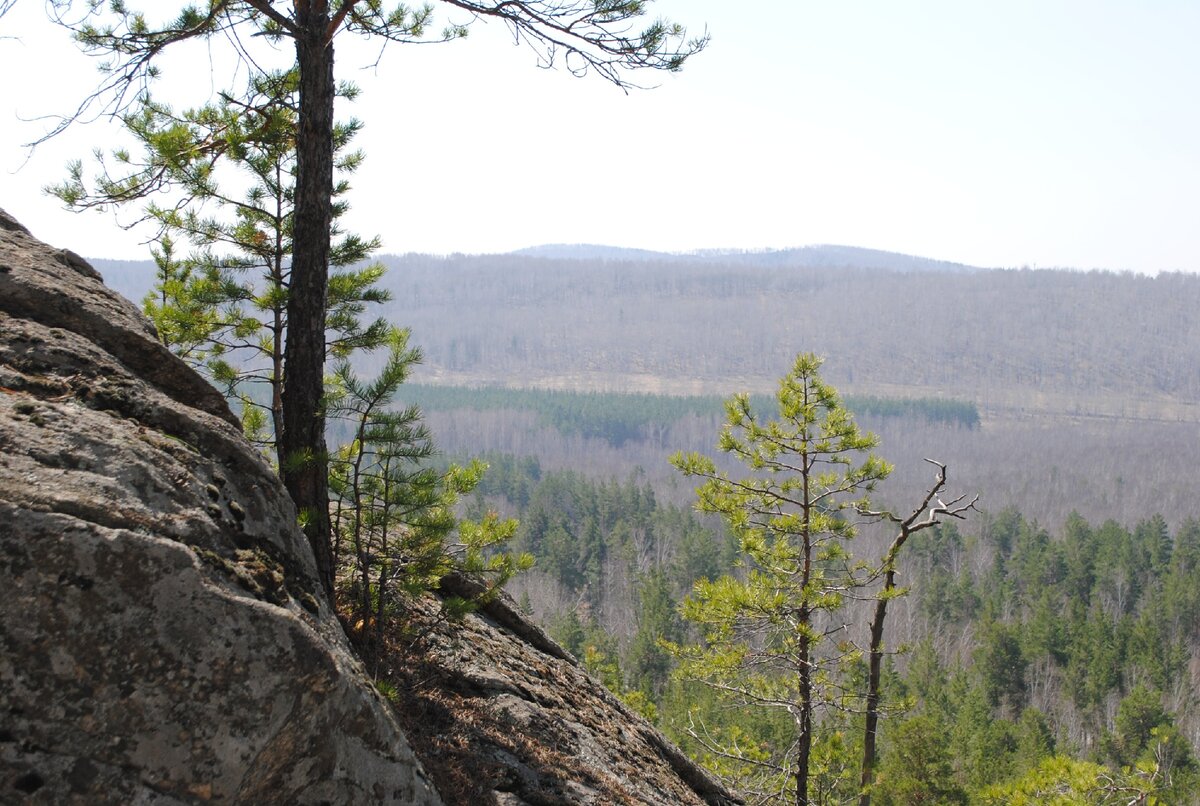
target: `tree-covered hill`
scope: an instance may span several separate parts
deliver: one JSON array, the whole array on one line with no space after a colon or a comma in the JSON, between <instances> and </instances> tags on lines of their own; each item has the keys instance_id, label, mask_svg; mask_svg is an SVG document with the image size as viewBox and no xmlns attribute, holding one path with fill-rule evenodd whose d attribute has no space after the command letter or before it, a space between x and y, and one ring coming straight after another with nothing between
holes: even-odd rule
<instances>
[{"instance_id":1,"label":"tree-covered hill","mask_svg":"<svg viewBox=\"0 0 1200 806\"><path fill-rule=\"evenodd\" d=\"M486 383L568 389L726 393L731 384L769 393L781 369L802 349L826 356L831 380L848 394L958 398L976 403L985 411L1031 412L1197 421L1200 391L1200 277L1062 271L900 272L844 267L758 266L727 262L553 260L511 256L437 258L410 256L387 259L394 298L386 315L411 327L426 352L429 374L440 383Z\"/></svg>"},{"instance_id":2,"label":"tree-covered hill","mask_svg":"<svg viewBox=\"0 0 1200 806\"><path fill-rule=\"evenodd\" d=\"M547 244L516 250L513 254L540 258L617 261L660 261L699 262L755 266L832 267L848 267L902 271L979 271L979 267L886 251L839 245L819 245L782 249L740 250L701 250L692 252L674 253L586 244Z\"/></svg>"},{"instance_id":3,"label":"tree-covered hill","mask_svg":"<svg viewBox=\"0 0 1200 806\"><path fill-rule=\"evenodd\" d=\"M975 403L983 412L1044 413L1113 418L1200 422L1200 294L1200 276L1168 274L1157 276L1057 270L940 271L917 265L911 272L862 267L864 257L853 249L849 255L827 254L823 266L786 251L770 253L649 259L547 258L516 254L487 256L388 256L385 283L394 295L383 315L410 328L426 355L426 381L460 385L537 386L554 389L726 394L732 386L770 393L780 372L797 352L808 349L826 357L830 380L848 394L918 397L950 397ZM152 268L98 260L99 269L123 292L137 297L150 287Z\"/></svg>"},{"instance_id":4,"label":"tree-covered hill","mask_svg":"<svg viewBox=\"0 0 1200 806\"><path fill-rule=\"evenodd\" d=\"M663 457L675 449L710 449L720 398L741 390L769 393L796 351L810 349L827 356L826 372L870 427L880 431L905 489L920 489L926 480L915 471L924 456L945 460L968 489L981 491L991 508L1015 507L1044 523L1060 523L1073 508L1097 519L1135 520L1148 511L1160 512L1172 525L1197 514L1189 450L1200 434L1200 277L1050 271L902 272L846 267L763 266L737 263L734 256L653 261L409 255L389 258L387 318L409 327L426 356L406 400L424 405L444 447L451 451L493 450L536 454L550 466L621 475L640 465L653 478L666 473ZM876 417L862 402L903 399L918 407L967 405L979 416L979 428L947 430L929 418ZM101 262L100 269L129 294L147 270L131 263ZM531 387L562 393L535 401ZM468 393L446 387L487 387L488 391Z\"/></svg>"}]
</instances>

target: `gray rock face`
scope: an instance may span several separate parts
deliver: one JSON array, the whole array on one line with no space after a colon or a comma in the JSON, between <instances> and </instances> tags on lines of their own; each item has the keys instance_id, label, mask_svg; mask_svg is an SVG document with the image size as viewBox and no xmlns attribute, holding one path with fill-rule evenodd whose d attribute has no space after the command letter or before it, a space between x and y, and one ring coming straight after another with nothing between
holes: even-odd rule
<instances>
[{"instance_id":1,"label":"gray rock face","mask_svg":"<svg viewBox=\"0 0 1200 806\"><path fill-rule=\"evenodd\" d=\"M578 662L523 617L513 601L503 593L457 624L446 622L432 598L411 602L407 618L417 639L407 651L403 642L380 660L378 676L392 683L402 724L447 805L495 804L499 806L617 806L625 804L736 806L742 802L588 674ZM440 593L472 598L482 590L477 582L453 574L442 581Z\"/></svg>"},{"instance_id":2,"label":"gray rock face","mask_svg":"<svg viewBox=\"0 0 1200 806\"><path fill-rule=\"evenodd\" d=\"M244 439L221 396L158 343L149 324L77 255L45 246L0 210L0 597L0 803L74 803L431 804L440 802L389 709L365 678L316 582L313 559L278 479Z\"/></svg>"}]
</instances>

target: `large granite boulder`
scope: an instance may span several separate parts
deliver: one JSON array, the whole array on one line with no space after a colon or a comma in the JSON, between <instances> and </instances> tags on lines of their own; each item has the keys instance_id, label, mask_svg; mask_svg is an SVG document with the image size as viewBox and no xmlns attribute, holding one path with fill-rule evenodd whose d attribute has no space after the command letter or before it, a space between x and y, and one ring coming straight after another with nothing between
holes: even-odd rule
<instances>
[{"instance_id":1,"label":"large granite boulder","mask_svg":"<svg viewBox=\"0 0 1200 806\"><path fill-rule=\"evenodd\" d=\"M295 525L295 511L273 472L243 437L220 395L155 341L153 330L134 306L103 286L100 276L78 255L46 246L0 210L0 638L0 803L432 804L440 802L386 703L366 678L316 580L312 553Z\"/></svg>"}]
</instances>

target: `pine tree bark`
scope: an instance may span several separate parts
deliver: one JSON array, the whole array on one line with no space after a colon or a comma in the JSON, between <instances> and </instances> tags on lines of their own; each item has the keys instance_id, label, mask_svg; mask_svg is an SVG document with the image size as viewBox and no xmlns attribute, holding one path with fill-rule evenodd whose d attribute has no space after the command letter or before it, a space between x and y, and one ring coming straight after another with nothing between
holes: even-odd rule
<instances>
[{"instance_id":1,"label":"pine tree bark","mask_svg":"<svg viewBox=\"0 0 1200 806\"><path fill-rule=\"evenodd\" d=\"M300 514L304 531L315 557L320 581L332 599L334 576L328 503L327 455L323 403L325 347L325 319L332 212L333 154L334 54L329 32L328 2L313 0L297 4L296 46L300 78L292 272L288 300L288 336L285 351L284 387L282 396L284 428L280 441L285 459L281 467L282 479Z\"/></svg>"},{"instance_id":2,"label":"pine tree bark","mask_svg":"<svg viewBox=\"0 0 1200 806\"><path fill-rule=\"evenodd\" d=\"M796 806L809 806L809 769L812 741L812 697L811 654L810 639L806 636L800 639L799 663L801 667L799 691L800 707L800 722L795 779L796 783ZM802 621L807 627L812 615L806 612L802 617Z\"/></svg>"},{"instance_id":3,"label":"pine tree bark","mask_svg":"<svg viewBox=\"0 0 1200 806\"><path fill-rule=\"evenodd\" d=\"M810 634L803 632L799 640L799 729L796 775L796 806L809 806L809 768L812 740L812 725L813 695L811 654L812 650ZM812 487L814 470L812 458L804 448L801 452L802 502L802 526L801 537L803 546L802 589L807 589L813 574L813 534L812 521L814 508ZM799 621L805 631L811 628L813 614L807 603L800 608ZM804 398L807 406L810 391L805 387Z\"/></svg>"}]
</instances>

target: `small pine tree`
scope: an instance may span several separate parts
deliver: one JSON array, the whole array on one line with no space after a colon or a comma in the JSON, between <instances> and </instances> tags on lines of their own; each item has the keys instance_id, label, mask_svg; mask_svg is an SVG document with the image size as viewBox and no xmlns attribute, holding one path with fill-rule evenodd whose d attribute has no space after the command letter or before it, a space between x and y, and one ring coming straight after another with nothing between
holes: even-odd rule
<instances>
[{"instance_id":1,"label":"small pine tree","mask_svg":"<svg viewBox=\"0 0 1200 806\"><path fill-rule=\"evenodd\" d=\"M760 796L779 798L790 789L797 804L809 804L810 764L818 713L826 706L844 705L854 695L839 684L839 667L860 656L834 616L842 607L848 592L869 582L864 566L853 559L847 547L855 535L854 514L868 505L866 497L891 468L870 452L877 444L876 436L860 430L834 390L817 374L822 361L812 354L800 355L778 390L779 419L764 422L752 411L748 395L738 395L726 403L727 421L718 446L747 465L756 475L734 480L718 470L712 459L698 454L673 456L672 463L687 476L699 478L698 509L723 515L739 542L744 574L698 581L683 607L683 615L702 629L704 645L677 648L681 675L704 683L744 706L785 711L793 723L793 741L764 755L757 750L749 756L738 743L720 745L693 733L713 753L744 766L743 787Z\"/></svg>"},{"instance_id":2,"label":"small pine tree","mask_svg":"<svg viewBox=\"0 0 1200 806\"><path fill-rule=\"evenodd\" d=\"M140 216L160 230L153 249L158 281L142 304L165 345L206 374L242 409L246 433L272 452L283 427L284 354L293 244L298 76L294 69L254 76L242 97L222 93L217 103L180 112L145 96L121 120L140 148L138 157L123 149L113 153L111 163L101 158L94 191L87 188L81 161L70 165L68 181L48 189L74 209L84 209L166 195L171 201L150 200ZM362 155L348 146L362 124L352 119L334 128L335 161L342 174L334 189L333 232L326 310L327 358L344 358L357 349L373 350L384 345L389 327L384 320L362 321L367 304L387 301L389 295L377 285L384 271L381 265L360 266L378 247L380 241L342 232L336 222L346 211L347 177L361 165ZM341 85L338 96L352 99L358 91L351 85ZM176 256L181 240L191 245L187 256ZM238 194L224 186L246 187Z\"/></svg>"},{"instance_id":3,"label":"small pine tree","mask_svg":"<svg viewBox=\"0 0 1200 806\"><path fill-rule=\"evenodd\" d=\"M346 359L337 363L326 401L330 418L347 422L354 437L334 454L330 461L331 519L334 531L334 563L345 583L341 588L350 600L352 622L365 637L379 638L386 627L391 606L397 593L415 594L432 589L446 574L461 570L487 581L482 599L532 564L531 556L506 553L501 547L515 535L516 521L501 519L492 511L477 521L460 521L455 514L457 503L477 486L487 466L478 461L438 472L429 462L436 450L417 407L392 408L399 389L421 358L420 351L408 345L408 331L393 327L388 335L388 357L378 376L368 382L359 379ZM450 609L456 613L470 608L474 602L450 601Z\"/></svg>"},{"instance_id":4,"label":"small pine tree","mask_svg":"<svg viewBox=\"0 0 1200 806\"><path fill-rule=\"evenodd\" d=\"M720 472L712 460L699 454L676 455L671 462L686 475L705 480L698 490L698 509L722 515L740 544L742 575L699 580L681 610L703 631L704 645L674 649L681 662L679 674L707 685L742 705L784 712L793 723L792 740L765 753L762 745L743 741L719 742L712 734L690 733L729 770L743 769L739 785L767 800L783 799L790 789L798 806L809 804L812 785L824 791L850 786L847 745L841 740L815 748L814 733L823 710L840 714L861 709L866 714L859 791L859 806L869 806L880 696L884 630L888 602L904 593L896 584L897 556L911 535L974 509L975 500L960 496L945 503L938 497L946 483L946 466L936 462L937 476L920 503L907 517L870 509L869 495L890 472L890 466L872 453L878 438L860 430L834 389L819 378L821 359L804 353L781 381L777 395L779 419L763 422L753 413L748 395L737 395L726 404L727 422L718 444L757 474L737 481ZM849 549L859 520L891 523L898 533L876 567L855 559ZM847 597L877 600L869 628L866 665L841 611Z\"/></svg>"}]
</instances>

